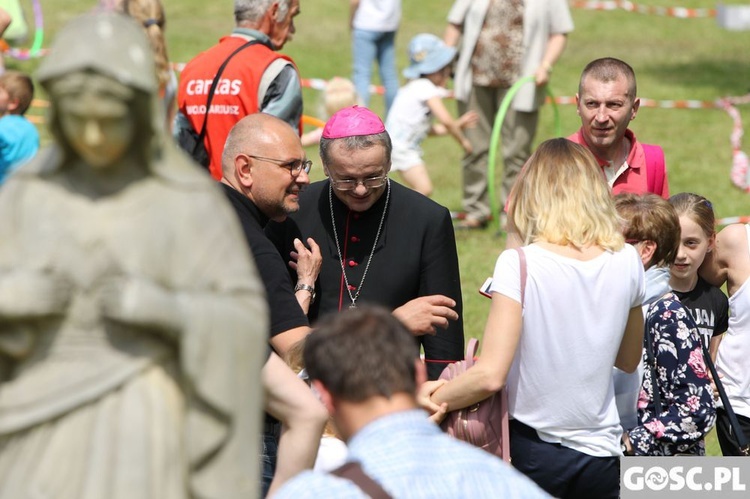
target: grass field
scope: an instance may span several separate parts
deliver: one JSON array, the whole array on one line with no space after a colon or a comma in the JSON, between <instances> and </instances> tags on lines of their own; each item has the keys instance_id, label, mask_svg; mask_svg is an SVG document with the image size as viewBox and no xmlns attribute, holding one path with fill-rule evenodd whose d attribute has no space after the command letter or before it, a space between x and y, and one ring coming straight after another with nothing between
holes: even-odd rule
<instances>
[{"instance_id":1,"label":"grass field","mask_svg":"<svg viewBox=\"0 0 750 499\"><path fill-rule=\"evenodd\" d=\"M683 19L622 11L598 11L573 9L576 30L571 34L566 51L554 70L550 87L555 96L574 96L580 71L587 62L597 57L614 56L628 61L637 71L639 96L658 100L689 99L712 101L724 96L750 93L750 31L730 32L718 27L714 18ZM706 195L713 203L718 217L750 215L750 197L730 184L731 149L728 143L733 121L720 109L687 110L643 107L631 127L642 141L662 145L666 152L671 192L691 191ZM341 0L301 0L302 14L297 18L295 39L283 51L294 58L304 78L326 78L350 75L351 62L348 29L348 2ZM185 62L232 29L232 0L163 0L168 17L167 34L170 57L174 62ZM496 257L505 244L492 227L484 231L457 234L464 298L464 317L467 336L481 337L489 303L476 292L477 288L492 271ZM425 142L425 157L435 184L434 199L452 210L460 209L460 148L450 138L433 138ZM403 20L397 42L400 69L407 64L406 47L412 35L421 32L442 33L452 0L405 0ZM62 24L76 15L92 8L94 0L44 0L43 5L46 45ZM651 6L716 7L714 2L691 0L642 0L642 4ZM563 134L572 133L579 125L574 106L559 106ZM551 106L544 106L537 141L553 137L553 118ZM316 115L317 93L307 88L305 92L306 114ZM39 61L18 62L8 59L5 65L32 72ZM382 111L382 101L376 96L372 105L376 111ZM312 178L322 178L322 172L317 161ZM31 13L31 0L21 0L27 12ZM740 108L749 122L748 105ZM307 151L311 158L318 159L313 149ZM749 138L743 150L750 152ZM712 440L711 453L718 452Z\"/></svg>"}]
</instances>

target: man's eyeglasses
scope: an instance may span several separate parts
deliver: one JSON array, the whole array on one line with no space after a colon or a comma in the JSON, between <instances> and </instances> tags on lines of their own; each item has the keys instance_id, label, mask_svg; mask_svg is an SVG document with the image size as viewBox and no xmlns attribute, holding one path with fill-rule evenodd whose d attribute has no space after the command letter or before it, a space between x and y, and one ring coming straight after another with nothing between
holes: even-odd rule
<instances>
[{"instance_id":1,"label":"man's eyeglasses","mask_svg":"<svg viewBox=\"0 0 750 499\"><path fill-rule=\"evenodd\" d=\"M335 180L331 177L330 179L331 183L336 190L343 191L352 191L356 189L359 184L361 184L368 189L373 189L381 187L386 183L387 175L383 175L381 176L371 177L359 180Z\"/></svg>"},{"instance_id":2,"label":"man's eyeglasses","mask_svg":"<svg viewBox=\"0 0 750 499\"><path fill-rule=\"evenodd\" d=\"M312 164L312 160L303 160L297 159L289 161L252 155L248 155L249 157L263 161L273 163L288 170L293 177L298 177L303 170L306 174L310 172Z\"/></svg>"}]
</instances>

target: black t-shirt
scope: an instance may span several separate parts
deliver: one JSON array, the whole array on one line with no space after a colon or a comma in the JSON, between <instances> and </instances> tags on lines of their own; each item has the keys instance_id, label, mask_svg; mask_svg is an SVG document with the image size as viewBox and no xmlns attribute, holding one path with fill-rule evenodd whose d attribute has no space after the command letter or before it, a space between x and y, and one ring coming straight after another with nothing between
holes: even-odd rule
<instances>
[{"instance_id":1,"label":"black t-shirt","mask_svg":"<svg viewBox=\"0 0 750 499\"><path fill-rule=\"evenodd\" d=\"M266 236L263 231L263 227L268 222L268 218L261 212L253 202L244 195L228 185L220 183L238 216L244 233L265 288L269 308L270 320L270 338L293 328L310 325L307 317L302 310L295 296L292 282L285 263L275 246ZM265 423L277 423L278 421L269 414L265 412ZM270 356L271 350L269 345L268 355Z\"/></svg>"},{"instance_id":2,"label":"black t-shirt","mask_svg":"<svg viewBox=\"0 0 750 499\"><path fill-rule=\"evenodd\" d=\"M264 216L251 200L231 187L222 183L225 192L232 205L237 213L265 288L270 314L270 337L274 336L294 328L309 325L309 321L300 306L295 296L293 285L285 263L276 247L266 236L263 231L263 226L268 222L268 218Z\"/></svg>"},{"instance_id":3,"label":"black t-shirt","mask_svg":"<svg viewBox=\"0 0 750 499\"><path fill-rule=\"evenodd\" d=\"M695 288L688 292L673 291L680 301L690 312L707 347L709 346L711 338L724 333L728 327L728 299L721 289L710 284L699 277Z\"/></svg>"}]
</instances>

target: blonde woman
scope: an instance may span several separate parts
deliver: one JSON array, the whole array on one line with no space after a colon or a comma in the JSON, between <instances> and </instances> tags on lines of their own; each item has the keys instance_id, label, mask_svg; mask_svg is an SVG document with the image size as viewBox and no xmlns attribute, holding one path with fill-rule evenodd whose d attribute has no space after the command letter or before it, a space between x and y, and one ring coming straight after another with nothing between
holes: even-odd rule
<instances>
[{"instance_id":1,"label":"blonde woman","mask_svg":"<svg viewBox=\"0 0 750 499\"><path fill-rule=\"evenodd\" d=\"M527 270L525 296L521 296L520 253L506 249L497 260L492 285L492 303L483 338L482 355L474 367L448 383L432 382L422 387L423 405L448 403L448 411L470 406L505 387L508 391L511 426L511 456L513 465L556 498L618 497L620 442L621 432L613 391L612 366L632 373L640 360L643 334L642 303L644 291L644 270L635 248L624 243L611 195L594 157L585 148L561 138L542 143L520 174L511 197L507 219L522 240Z\"/></svg>"}]
</instances>

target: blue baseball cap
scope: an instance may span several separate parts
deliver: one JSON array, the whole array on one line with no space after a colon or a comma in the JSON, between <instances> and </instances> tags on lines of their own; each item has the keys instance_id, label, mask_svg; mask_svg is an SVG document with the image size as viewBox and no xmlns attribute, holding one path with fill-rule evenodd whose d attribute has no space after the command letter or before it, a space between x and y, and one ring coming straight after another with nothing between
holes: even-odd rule
<instances>
[{"instance_id":1,"label":"blue baseball cap","mask_svg":"<svg viewBox=\"0 0 750 499\"><path fill-rule=\"evenodd\" d=\"M432 34L424 33L416 35L410 42L408 50L409 54L410 64L407 68L403 70L403 75L408 79L415 79L423 75L435 73L452 62L456 54L456 49L448 46L438 37Z\"/></svg>"}]
</instances>

